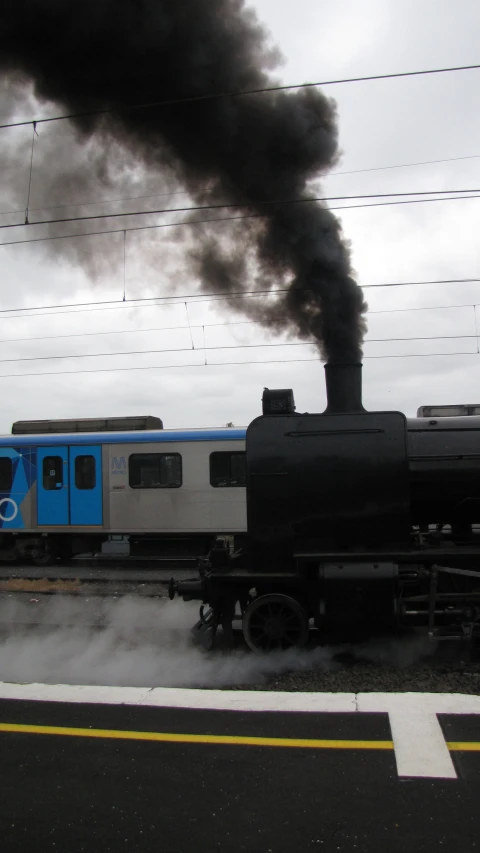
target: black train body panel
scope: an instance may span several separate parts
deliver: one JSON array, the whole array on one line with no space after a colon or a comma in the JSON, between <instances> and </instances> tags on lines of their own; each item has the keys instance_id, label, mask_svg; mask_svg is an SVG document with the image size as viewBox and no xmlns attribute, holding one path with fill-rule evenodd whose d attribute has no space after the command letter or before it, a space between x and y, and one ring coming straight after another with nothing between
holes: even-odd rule
<instances>
[{"instance_id":1,"label":"black train body panel","mask_svg":"<svg viewBox=\"0 0 480 853\"><path fill-rule=\"evenodd\" d=\"M412 518L415 523L426 523L451 524L465 527L480 522L480 417L462 417L431 419L408 419L408 451L412 498Z\"/></svg>"},{"instance_id":2,"label":"black train body panel","mask_svg":"<svg viewBox=\"0 0 480 853\"><path fill-rule=\"evenodd\" d=\"M292 569L294 555L305 552L390 551L408 547L410 536L410 496L405 415L395 412L353 413L353 414L266 416L252 422L247 431L247 520L252 571Z\"/></svg>"}]
</instances>

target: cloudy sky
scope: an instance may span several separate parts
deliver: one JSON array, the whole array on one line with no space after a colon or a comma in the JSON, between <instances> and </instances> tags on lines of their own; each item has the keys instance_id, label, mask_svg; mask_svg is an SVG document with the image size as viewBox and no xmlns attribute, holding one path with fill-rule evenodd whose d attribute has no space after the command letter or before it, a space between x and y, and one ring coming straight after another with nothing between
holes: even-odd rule
<instances>
[{"instance_id":1,"label":"cloudy sky","mask_svg":"<svg viewBox=\"0 0 480 853\"><path fill-rule=\"evenodd\" d=\"M313 347L270 335L235 312L233 301L211 300L198 294L197 283L183 271L171 229L134 232L120 233L70 240L71 252L36 242L0 248L0 432L8 432L14 419L159 414L168 428L247 423L260 412L262 387L293 387L299 412L324 409L323 368ZM339 211L352 252L353 266L369 305L367 340L364 349L364 404L369 408L401 409L411 416L421 404L480 402L480 358L477 351L475 303L480 303L480 283L458 280L480 278L480 201L474 198ZM337 103L342 157L334 172L321 181L326 196L480 189L480 70L456 73L329 86L328 93ZM275 77L286 84L479 63L480 8L476 0L335 0L259 0L252 4L285 58ZM131 163L116 192L89 173L89 151L78 146L66 122L41 125L34 142L44 170L51 168L50 182L33 167L28 217L67 217L81 208L82 215L182 206L186 198L168 176L137 174ZM0 131L2 176L0 225L21 222L28 192L32 126ZM25 119L59 113L54 104L37 104L26 92L9 91L9 114ZM85 175L85 193L80 199L62 177L62 158L77 158L79 171ZM6 242L53 234L37 228L4 229L0 241ZM375 285L446 279L456 283L381 287ZM179 221L179 214L142 219L142 224ZM77 264L80 243L89 254L88 266ZM110 200L134 196L149 196L127 204ZM110 152L117 165L121 154Z\"/></svg>"}]
</instances>

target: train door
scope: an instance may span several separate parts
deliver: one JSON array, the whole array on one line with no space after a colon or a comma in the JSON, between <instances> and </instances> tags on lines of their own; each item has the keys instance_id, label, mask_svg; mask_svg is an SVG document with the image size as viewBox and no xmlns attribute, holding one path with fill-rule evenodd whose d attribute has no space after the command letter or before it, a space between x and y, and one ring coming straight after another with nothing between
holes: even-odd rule
<instances>
[{"instance_id":1,"label":"train door","mask_svg":"<svg viewBox=\"0 0 480 853\"><path fill-rule=\"evenodd\" d=\"M39 525L69 525L68 466L68 448L64 446L53 446L51 447L38 448L37 459L37 517Z\"/></svg>"},{"instance_id":2,"label":"train door","mask_svg":"<svg viewBox=\"0 0 480 853\"><path fill-rule=\"evenodd\" d=\"M103 520L102 503L101 446L78 446L70 448L69 471L70 499L70 525L101 525Z\"/></svg>"},{"instance_id":3,"label":"train door","mask_svg":"<svg viewBox=\"0 0 480 853\"><path fill-rule=\"evenodd\" d=\"M55 526L68 525L101 525L103 520L101 476L101 446L77 446L73 447L55 446L38 449L37 508L38 524Z\"/></svg>"}]
</instances>

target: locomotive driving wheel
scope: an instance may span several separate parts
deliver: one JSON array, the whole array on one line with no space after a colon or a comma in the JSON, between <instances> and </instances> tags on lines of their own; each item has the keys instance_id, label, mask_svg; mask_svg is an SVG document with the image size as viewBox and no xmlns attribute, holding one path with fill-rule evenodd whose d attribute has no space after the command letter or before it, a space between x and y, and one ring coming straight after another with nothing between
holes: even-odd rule
<instances>
[{"instance_id":1,"label":"locomotive driving wheel","mask_svg":"<svg viewBox=\"0 0 480 853\"><path fill-rule=\"evenodd\" d=\"M267 594L255 598L248 606L243 617L243 634L248 645L254 652L268 652L274 650L282 650L294 647L302 647L306 644L309 632L308 617L305 610L298 601L284 594Z\"/></svg>"}]
</instances>

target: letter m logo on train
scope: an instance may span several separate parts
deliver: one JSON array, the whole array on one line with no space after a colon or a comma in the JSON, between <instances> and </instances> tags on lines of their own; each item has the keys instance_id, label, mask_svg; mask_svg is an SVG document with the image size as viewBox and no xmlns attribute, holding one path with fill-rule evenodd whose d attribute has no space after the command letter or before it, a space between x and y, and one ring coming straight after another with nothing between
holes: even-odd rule
<instances>
[{"instance_id":1,"label":"letter m logo on train","mask_svg":"<svg viewBox=\"0 0 480 853\"><path fill-rule=\"evenodd\" d=\"M111 474L118 474L125 473L127 468L125 456L117 457L113 456L111 460Z\"/></svg>"}]
</instances>

